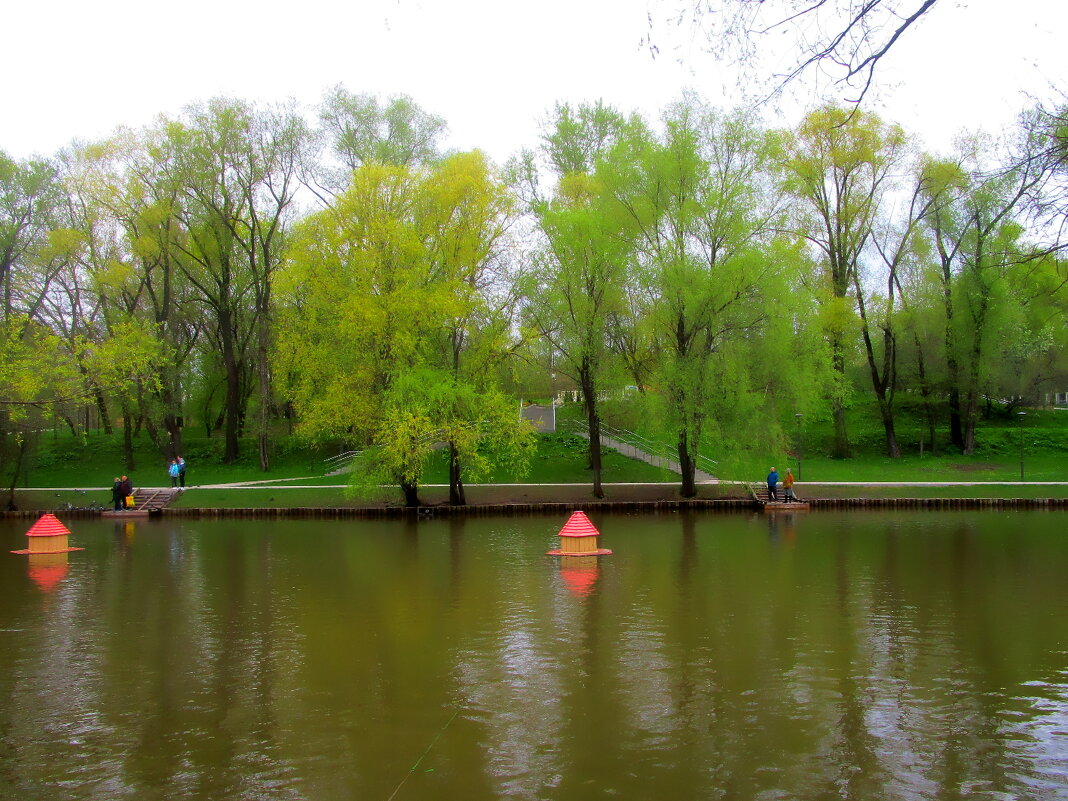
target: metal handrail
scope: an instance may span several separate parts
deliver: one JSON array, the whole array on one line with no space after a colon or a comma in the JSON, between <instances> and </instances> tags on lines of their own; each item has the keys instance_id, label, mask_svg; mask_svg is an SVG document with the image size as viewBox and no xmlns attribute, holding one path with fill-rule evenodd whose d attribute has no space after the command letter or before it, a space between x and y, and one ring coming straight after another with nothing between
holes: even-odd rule
<instances>
[{"instance_id":1,"label":"metal handrail","mask_svg":"<svg viewBox=\"0 0 1068 801\"><path fill-rule=\"evenodd\" d=\"M328 458L323 460L326 465L326 472L329 473L338 471L350 466L362 452L358 450L350 450Z\"/></svg>"},{"instance_id":2,"label":"metal handrail","mask_svg":"<svg viewBox=\"0 0 1068 801\"><path fill-rule=\"evenodd\" d=\"M656 466L664 468L668 465L677 464L678 454L670 445L661 441L652 439L636 432L625 429L617 429L611 426L602 424L601 431L605 436L644 453L654 459ZM713 473L718 462L701 454L695 454L695 467L699 470L709 474ZM578 433L588 437L589 433L588 422L581 420L570 420L567 425Z\"/></svg>"}]
</instances>

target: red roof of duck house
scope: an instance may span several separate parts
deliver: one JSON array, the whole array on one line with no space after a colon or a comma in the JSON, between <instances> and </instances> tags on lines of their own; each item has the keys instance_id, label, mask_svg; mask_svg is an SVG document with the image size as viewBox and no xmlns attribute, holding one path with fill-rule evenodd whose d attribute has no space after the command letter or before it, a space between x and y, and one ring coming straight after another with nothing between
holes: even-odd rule
<instances>
[{"instance_id":1,"label":"red roof of duck house","mask_svg":"<svg viewBox=\"0 0 1068 801\"><path fill-rule=\"evenodd\" d=\"M599 532L593 525L583 511L575 511L559 532L559 536L564 537L579 537L598 536Z\"/></svg>"},{"instance_id":2,"label":"red roof of duck house","mask_svg":"<svg viewBox=\"0 0 1068 801\"><path fill-rule=\"evenodd\" d=\"M37 521L26 533L27 537L38 537L69 536L70 532L52 513L44 513Z\"/></svg>"}]
</instances>

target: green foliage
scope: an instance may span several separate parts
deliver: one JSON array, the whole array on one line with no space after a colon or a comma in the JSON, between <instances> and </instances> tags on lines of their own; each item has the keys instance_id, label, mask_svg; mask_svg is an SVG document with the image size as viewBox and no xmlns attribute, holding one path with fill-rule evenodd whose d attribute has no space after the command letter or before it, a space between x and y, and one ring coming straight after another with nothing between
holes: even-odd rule
<instances>
[{"instance_id":1,"label":"green foliage","mask_svg":"<svg viewBox=\"0 0 1068 801\"><path fill-rule=\"evenodd\" d=\"M359 475L365 485L396 482L415 486L435 442L449 442L473 476L487 470L489 455L520 460L526 447L512 420L515 406L492 387L490 369L506 346L507 319L493 303L487 272L511 210L509 198L480 153L457 154L427 169L371 164L360 168L334 208L307 219L294 236L289 263L276 284L282 303L277 359L301 418L301 431L314 438L343 436L364 449Z\"/></svg>"},{"instance_id":2,"label":"green foliage","mask_svg":"<svg viewBox=\"0 0 1068 801\"><path fill-rule=\"evenodd\" d=\"M1010 159L982 137L965 138L951 156L916 154L900 129L858 109L818 108L793 131L770 131L745 114L721 112L689 94L669 106L656 124L598 103L555 107L539 152L515 160L511 187L479 152L445 155L438 149L445 123L402 97L383 101L336 88L321 105L321 135L337 163L314 163L308 128L296 110L217 97L139 131L120 131L104 141L73 145L49 161L0 159L0 422L5 464L51 458L28 437L57 418L77 427L86 416L148 432L161 449L178 448L185 417L186 452L204 464L222 456L244 470L262 453L284 455L286 447L267 441L280 409L298 419L300 436L325 448L363 447L367 480L419 482L448 442L454 486L502 471L519 474L532 446L513 413L517 399L580 386L588 418L627 419L685 453L741 463L791 449L795 416L801 413L812 448L822 451L848 417L856 447L867 453L881 437L884 415L897 415L902 448L935 438L943 450L950 419L957 450L991 455L1012 449L1012 435L993 425L998 415L1068 388L1068 269L1050 236L1064 216L1064 109L1033 111ZM298 173L327 189L320 212L307 215L292 206ZM628 384L641 389L640 411L603 398ZM238 434L256 428L262 448L238 447ZM199 424L228 438L195 443Z\"/></svg>"},{"instance_id":3,"label":"green foliage","mask_svg":"<svg viewBox=\"0 0 1068 801\"><path fill-rule=\"evenodd\" d=\"M31 404L44 405L75 399L81 396L80 380L74 360L62 341L46 328L36 324L23 317L12 317L0 322L0 401L10 420L17 421L25 416Z\"/></svg>"},{"instance_id":4,"label":"green foliage","mask_svg":"<svg viewBox=\"0 0 1068 801\"><path fill-rule=\"evenodd\" d=\"M326 94L320 107L320 121L336 156L345 166L350 174L364 165L376 163L409 168L431 163L438 159L438 141L444 134L447 127L444 120L423 110L407 96L394 96L383 102L371 95L354 95L339 84Z\"/></svg>"}]
</instances>

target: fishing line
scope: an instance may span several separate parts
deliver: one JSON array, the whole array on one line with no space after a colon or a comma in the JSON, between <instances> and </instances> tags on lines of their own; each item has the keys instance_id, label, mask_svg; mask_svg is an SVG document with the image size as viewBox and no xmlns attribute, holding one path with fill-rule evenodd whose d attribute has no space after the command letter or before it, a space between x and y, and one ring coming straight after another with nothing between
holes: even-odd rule
<instances>
[{"instance_id":1,"label":"fishing line","mask_svg":"<svg viewBox=\"0 0 1068 801\"><path fill-rule=\"evenodd\" d=\"M402 779L387 801L392 801L410 776L416 771L421 763L456 717L460 711L457 708L449 719L437 733L421 755L408 772Z\"/></svg>"}]
</instances>

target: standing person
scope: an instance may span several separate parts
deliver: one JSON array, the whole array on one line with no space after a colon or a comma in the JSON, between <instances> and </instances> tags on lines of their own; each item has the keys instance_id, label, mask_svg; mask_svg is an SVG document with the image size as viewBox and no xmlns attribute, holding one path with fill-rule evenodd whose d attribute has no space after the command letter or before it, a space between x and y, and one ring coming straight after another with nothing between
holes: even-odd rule
<instances>
[{"instance_id":1,"label":"standing person","mask_svg":"<svg viewBox=\"0 0 1068 801\"><path fill-rule=\"evenodd\" d=\"M794 481L794 477L791 469L788 469L785 477L783 480L784 494L786 502L796 502L797 500L793 490Z\"/></svg>"},{"instance_id":2,"label":"standing person","mask_svg":"<svg viewBox=\"0 0 1068 801\"><path fill-rule=\"evenodd\" d=\"M118 477L115 477L111 491L113 507L113 511L120 511L124 508L125 496L122 491L122 483Z\"/></svg>"},{"instance_id":3,"label":"standing person","mask_svg":"<svg viewBox=\"0 0 1068 801\"><path fill-rule=\"evenodd\" d=\"M125 509L125 502L127 497L133 495L133 488L132 483L126 475L121 476L120 489L120 501L122 505L121 508Z\"/></svg>"},{"instance_id":4,"label":"standing person","mask_svg":"<svg viewBox=\"0 0 1068 801\"><path fill-rule=\"evenodd\" d=\"M177 461L179 470L179 477L180 487L183 488L185 487L185 483L186 465L184 458L178 455Z\"/></svg>"},{"instance_id":5,"label":"standing person","mask_svg":"<svg viewBox=\"0 0 1068 801\"><path fill-rule=\"evenodd\" d=\"M171 480L172 488L177 488L180 472L177 460L172 459L168 468L168 474Z\"/></svg>"},{"instance_id":6,"label":"standing person","mask_svg":"<svg viewBox=\"0 0 1068 801\"><path fill-rule=\"evenodd\" d=\"M777 487L779 480L779 476L774 465L770 470L767 480L768 491L769 495L769 500L773 501L777 501Z\"/></svg>"}]
</instances>

